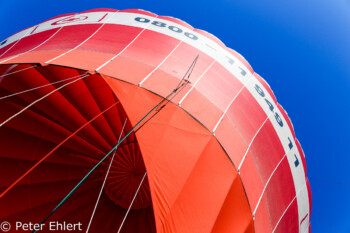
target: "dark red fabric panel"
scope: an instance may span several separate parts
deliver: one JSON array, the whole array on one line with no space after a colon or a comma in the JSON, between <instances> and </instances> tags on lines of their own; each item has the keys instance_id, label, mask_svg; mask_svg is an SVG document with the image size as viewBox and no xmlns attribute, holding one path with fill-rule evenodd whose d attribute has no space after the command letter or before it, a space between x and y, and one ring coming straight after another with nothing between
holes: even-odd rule
<instances>
[{"instance_id":1,"label":"dark red fabric panel","mask_svg":"<svg viewBox=\"0 0 350 233\"><path fill-rule=\"evenodd\" d=\"M0 166L0 208L7 211L0 211L0 221L6 220L12 223L18 220L30 222L41 222L59 202L116 143L121 132L124 122L127 117L122 106L110 88L99 75L92 75L87 79L79 80L73 85L62 88L55 93L53 98L48 97L38 102L8 122L0 128L1 145ZM90 232L98 232L102 229L118 229L124 217L143 175L145 170L136 137L132 134L118 149L99 205ZM105 175L109 164L108 158L50 219L62 222L81 222L83 231L87 227ZM84 73L73 69L51 66L33 68L4 77L1 83L0 96L4 97L12 93L31 88ZM151 206L148 178L146 178L123 228L123 232L155 232L154 216ZM60 87L60 85L49 85L38 89L0 100L1 107L8 110L12 115L27 106L35 100ZM8 112L1 111L1 122L9 118ZM132 126L128 120L124 131L128 132ZM9 70L9 66L0 66L1 71ZM123 182L115 183L116 178L121 176ZM20 65L13 70L29 67ZM123 193L123 198L118 197L118 193ZM100 135L104 135L103 139L99 139ZM48 232L46 227L43 232Z\"/></svg>"}]
</instances>

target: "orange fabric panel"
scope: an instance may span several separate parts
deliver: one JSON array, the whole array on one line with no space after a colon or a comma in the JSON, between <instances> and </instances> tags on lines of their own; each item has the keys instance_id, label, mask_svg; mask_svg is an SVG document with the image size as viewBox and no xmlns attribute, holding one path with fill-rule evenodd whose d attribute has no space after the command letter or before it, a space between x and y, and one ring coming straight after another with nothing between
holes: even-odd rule
<instances>
[{"instance_id":1,"label":"orange fabric panel","mask_svg":"<svg viewBox=\"0 0 350 233\"><path fill-rule=\"evenodd\" d=\"M204 149L198 156L198 158L187 179L181 190L180 189L175 202L172 206L165 219L165 232L209 232L216 220L231 185L234 173L232 172L233 168L215 139L216 138L211 137L210 141L206 144ZM197 143L196 139L191 140L192 144ZM170 224L175 222L175 228ZM249 217L249 209L246 209L248 212Z\"/></svg>"},{"instance_id":2,"label":"orange fabric panel","mask_svg":"<svg viewBox=\"0 0 350 233\"><path fill-rule=\"evenodd\" d=\"M248 203L246 202L246 198L240 178L236 172L234 174L234 179L220 212L216 220L216 222L211 232L214 233L228 233L241 232L250 233L254 232L254 224L249 207Z\"/></svg>"},{"instance_id":3,"label":"orange fabric panel","mask_svg":"<svg viewBox=\"0 0 350 233\"><path fill-rule=\"evenodd\" d=\"M150 185L155 217L157 232L211 232L214 226L223 227L222 223L215 224L217 220L224 222L231 216L240 215L239 221L241 225L236 228L249 229L245 232L253 232L251 225L252 217L242 184L238 179L236 170L219 144L209 131L179 107L170 103L150 121L136 134L144 160ZM106 77L106 80L115 92L125 109L133 125L144 116L161 98L142 88L114 79ZM226 206L236 205L234 209Z\"/></svg>"},{"instance_id":4,"label":"orange fabric panel","mask_svg":"<svg viewBox=\"0 0 350 233\"><path fill-rule=\"evenodd\" d=\"M134 126L152 107L154 107L161 99L159 96L146 94L148 91L135 85L129 84L111 77L106 76L102 75L107 83L112 89L118 97L122 104L128 102L122 105L130 106L134 106L132 110L127 111L128 118Z\"/></svg>"}]
</instances>

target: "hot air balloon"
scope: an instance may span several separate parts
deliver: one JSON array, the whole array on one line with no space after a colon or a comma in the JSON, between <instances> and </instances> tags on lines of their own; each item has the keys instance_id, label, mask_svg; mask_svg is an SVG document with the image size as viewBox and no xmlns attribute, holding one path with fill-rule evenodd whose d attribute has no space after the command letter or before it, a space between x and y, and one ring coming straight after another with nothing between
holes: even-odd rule
<instances>
[{"instance_id":1,"label":"hot air balloon","mask_svg":"<svg viewBox=\"0 0 350 233\"><path fill-rule=\"evenodd\" d=\"M143 233L148 232L197 233L256 232L263 233L310 232L311 192L306 170L305 156L293 130L293 126L285 110L278 103L267 82L255 72L245 59L210 33L195 28L176 18L157 15L146 11L133 9L126 10L97 9L74 14L67 14L55 17L21 31L0 42L0 220L7 229L23 232L50 231Z\"/></svg>"}]
</instances>

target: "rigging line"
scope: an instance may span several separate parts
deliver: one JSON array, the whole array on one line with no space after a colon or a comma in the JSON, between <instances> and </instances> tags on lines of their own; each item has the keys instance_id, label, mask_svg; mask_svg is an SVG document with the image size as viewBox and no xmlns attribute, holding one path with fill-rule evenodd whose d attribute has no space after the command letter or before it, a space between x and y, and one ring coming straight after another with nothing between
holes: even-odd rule
<instances>
[{"instance_id":1,"label":"rigging line","mask_svg":"<svg viewBox=\"0 0 350 233\"><path fill-rule=\"evenodd\" d=\"M215 58L212 62L206 69L198 78L191 87L189 91L185 94L179 102L178 105L181 106L181 105L184 100L194 88L203 76L206 74L216 61Z\"/></svg>"},{"instance_id":2,"label":"rigging line","mask_svg":"<svg viewBox=\"0 0 350 233\"><path fill-rule=\"evenodd\" d=\"M144 82L156 71L164 64L167 60L176 50L187 38L188 37L182 37L184 38L180 40L180 41L172 50L161 62L158 66L153 69L141 82L139 82L138 86L141 87ZM194 29L190 30L193 31L193 30Z\"/></svg>"},{"instance_id":3,"label":"rigging line","mask_svg":"<svg viewBox=\"0 0 350 233\"><path fill-rule=\"evenodd\" d=\"M199 55L198 54L185 74L176 88L179 91L169 98L167 98L166 103L165 103L157 109L156 108L156 112L142 124L139 128L135 130L135 133L141 128L148 122L156 115L160 112L160 110L164 108L170 101L180 93L189 82L190 81L188 81L191 74L198 59ZM186 77L187 75L187 79Z\"/></svg>"},{"instance_id":4,"label":"rigging line","mask_svg":"<svg viewBox=\"0 0 350 233\"><path fill-rule=\"evenodd\" d=\"M1 127L12 119L14 118L32 106L38 102L44 99L52 94L57 91L63 88L64 87L69 85L75 82L83 79L91 75L88 73L81 75L81 77L76 79L71 82L67 83L52 91L40 98L34 101L30 104L21 110L10 117L6 120L1 123L0 126Z\"/></svg>"},{"instance_id":5,"label":"rigging line","mask_svg":"<svg viewBox=\"0 0 350 233\"><path fill-rule=\"evenodd\" d=\"M44 224L49 217L69 198L80 186L91 174L111 153L113 151L118 148L119 145L136 129L150 114L154 111L164 102L165 98L162 100L155 106L138 122L136 124L111 150L88 172L78 183L60 202L45 218L40 224ZM173 90L168 96L173 94L176 89ZM35 229L32 233L33 233L37 232L36 231Z\"/></svg>"},{"instance_id":6,"label":"rigging line","mask_svg":"<svg viewBox=\"0 0 350 233\"><path fill-rule=\"evenodd\" d=\"M178 85L175 89L179 88L182 82L185 81L188 83L188 81L193 71L199 57L199 54L197 54L197 55L191 64L189 68L186 72L182 79L181 80Z\"/></svg>"},{"instance_id":7,"label":"rigging line","mask_svg":"<svg viewBox=\"0 0 350 233\"><path fill-rule=\"evenodd\" d=\"M168 99L167 100L167 101L156 109L155 110L154 114L149 117L146 121L141 124L143 125L140 125L140 127L136 129L135 130L134 132L136 133L137 132L154 117L170 102L172 98ZM182 87L177 90L181 91L184 87L186 85L182 85L184 86L180 86ZM178 94L176 94L172 97L174 97Z\"/></svg>"},{"instance_id":8,"label":"rigging line","mask_svg":"<svg viewBox=\"0 0 350 233\"><path fill-rule=\"evenodd\" d=\"M110 109L121 102L118 101L103 111L87 122L61 142L47 154L37 162L26 172L20 177L15 181L5 190L0 194L0 198L1 198L9 191L19 182L33 170L40 164L57 149L64 143L68 140L75 135L86 126Z\"/></svg>"},{"instance_id":9,"label":"rigging line","mask_svg":"<svg viewBox=\"0 0 350 233\"><path fill-rule=\"evenodd\" d=\"M181 40L166 57L162 60L160 64L156 65L158 66L154 68L143 80L139 82L138 86L141 87L144 82L155 72L161 67L159 66L162 66L165 62L173 53L180 45L186 37L183 37L185 38Z\"/></svg>"},{"instance_id":10,"label":"rigging line","mask_svg":"<svg viewBox=\"0 0 350 233\"><path fill-rule=\"evenodd\" d=\"M134 202L138 193L145 178L147 174L147 173L146 171L141 181L131 202L127 211L119 228L117 233L121 233L120 232L125 221L127 217Z\"/></svg>"},{"instance_id":11,"label":"rigging line","mask_svg":"<svg viewBox=\"0 0 350 233\"><path fill-rule=\"evenodd\" d=\"M0 97L0 100L14 96L25 93L35 90L45 87L53 85L59 83L73 79L81 77L81 75L79 75L65 79L50 83L40 86L35 87L33 88L18 92L10 94L9 95Z\"/></svg>"},{"instance_id":12,"label":"rigging line","mask_svg":"<svg viewBox=\"0 0 350 233\"><path fill-rule=\"evenodd\" d=\"M165 97L156 105L144 116L135 125L114 147L86 174L70 192L66 195L50 213L46 216L40 224L44 224L49 217L69 198L92 173L117 147L133 132L136 128L140 129L145 124L141 125L144 120L156 110L160 106L166 101L175 93L176 93L181 85L186 85L189 83L188 80L189 79L192 72L192 71L190 73L186 72L183 78L175 89ZM189 69L190 70L193 70L192 66L193 66L197 63L195 62L198 58L198 54L194 61L191 65ZM32 233L34 233L38 230L33 230ZM164 107L162 107L157 111L159 111ZM187 80L186 78L185 80L186 76L187 74Z\"/></svg>"},{"instance_id":13,"label":"rigging line","mask_svg":"<svg viewBox=\"0 0 350 233\"><path fill-rule=\"evenodd\" d=\"M0 74L0 78L2 78L13 74L18 73L22 71L37 67L37 65L32 65L29 67L24 68L20 70L19 70L9 73L1 75Z\"/></svg>"},{"instance_id":14,"label":"rigging line","mask_svg":"<svg viewBox=\"0 0 350 233\"><path fill-rule=\"evenodd\" d=\"M87 228L86 233L88 233L89 230L93 219L99 202L101 197L102 193L104 187L112 165L117 149L115 149L111 160L107 171L102 185L100 190L99 195L97 200L91 217ZM119 142L124 131L125 126L127 121L127 118L126 118L119 136L118 141Z\"/></svg>"}]
</instances>

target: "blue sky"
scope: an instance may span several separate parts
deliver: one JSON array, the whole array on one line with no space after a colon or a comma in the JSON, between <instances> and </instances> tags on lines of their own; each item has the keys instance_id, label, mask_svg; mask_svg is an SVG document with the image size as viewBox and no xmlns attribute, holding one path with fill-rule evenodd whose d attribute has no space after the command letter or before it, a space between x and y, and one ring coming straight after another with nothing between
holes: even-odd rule
<instances>
[{"instance_id":1,"label":"blue sky","mask_svg":"<svg viewBox=\"0 0 350 233\"><path fill-rule=\"evenodd\" d=\"M167 1L109 1L105 0L93 1L30 1L14 0L12 1L0 1L1 8L0 21L0 41L20 30L36 24L59 14L82 11L95 8L109 8L122 9L135 8L144 9L160 15L167 15L182 19L193 26L207 31L217 36L229 47L241 53L250 63L255 71L265 78L272 88L280 104L285 108L292 120L298 138L306 154L308 173L313 194L313 209L311 221L313 232L350 232L350 212L350 174L349 170L350 155L349 151L350 111L350 0L295 0L291 1L279 0L241 0L191 1L187 0Z\"/></svg>"}]
</instances>

